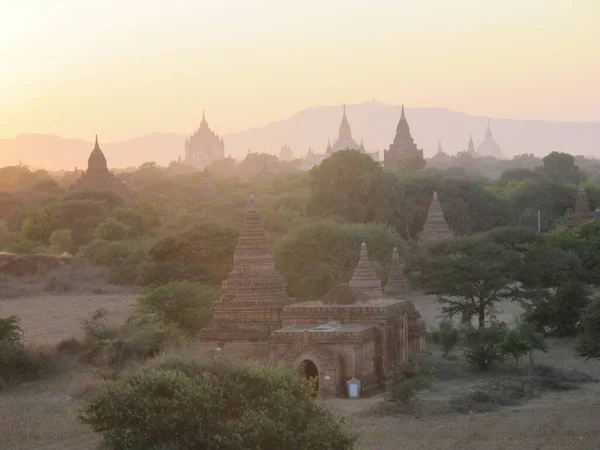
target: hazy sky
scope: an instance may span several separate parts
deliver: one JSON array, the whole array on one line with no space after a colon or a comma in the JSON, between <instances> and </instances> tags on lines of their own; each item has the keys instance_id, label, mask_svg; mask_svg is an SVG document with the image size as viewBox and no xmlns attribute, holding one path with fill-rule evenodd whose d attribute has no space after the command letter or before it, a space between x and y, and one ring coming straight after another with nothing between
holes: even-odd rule
<instances>
[{"instance_id":1,"label":"hazy sky","mask_svg":"<svg viewBox=\"0 0 600 450\"><path fill-rule=\"evenodd\" d=\"M105 141L127 138L155 131L191 132L197 125L205 108L210 125L221 134L260 125L289 116L300 109L321 104L354 103L374 98L382 102L412 106L439 106L485 116L558 120L600 120L600 0L301 0L169 0L64 0L0 0L0 138L10 138L21 133L47 133L90 139L98 132Z\"/></svg>"}]
</instances>

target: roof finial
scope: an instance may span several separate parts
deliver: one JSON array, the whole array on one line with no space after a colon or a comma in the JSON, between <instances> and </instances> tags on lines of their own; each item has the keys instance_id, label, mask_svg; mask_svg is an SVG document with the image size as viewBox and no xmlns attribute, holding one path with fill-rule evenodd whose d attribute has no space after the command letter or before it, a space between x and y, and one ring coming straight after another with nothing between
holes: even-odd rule
<instances>
[{"instance_id":1,"label":"roof finial","mask_svg":"<svg viewBox=\"0 0 600 450\"><path fill-rule=\"evenodd\" d=\"M95 140L95 147L93 148L99 148L98 140L98 136L96 133Z\"/></svg>"},{"instance_id":2,"label":"roof finial","mask_svg":"<svg viewBox=\"0 0 600 450\"><path fill-rule=\"evenodd\" d=\"M438 143L438 153L442 153L442 149L441 140L439 140Z\"/></svg>"},{"instance_id":3,"label":"roof finial","mask_svg":"<svg viewBox=\"0 0 600 450\"><path fill-rule=\"evenodd\" d=\"M346 106L344 102L343 107L343 115L345 118L346 114Z\"/></svg>"},{"instance_id":4,"label":"roof finial","mask_svg":"<svg viewBox=\"0 0 600 450\"><path fill-rule=\"evenodd\" d=\"M405 117L405 113L404 106L402 103L401 115L401 119L406 119Z\"/></svg>"},{"instance_id":5,"label":"roof finial","mask_svg":"<svg viewBox=\"0 0 600 450\"><path fill-rule=\"evenodd\" d=\"M490 126L490 119L488 116L488 129L489 131L491 127Z\"/></svg>"}]
</instances>

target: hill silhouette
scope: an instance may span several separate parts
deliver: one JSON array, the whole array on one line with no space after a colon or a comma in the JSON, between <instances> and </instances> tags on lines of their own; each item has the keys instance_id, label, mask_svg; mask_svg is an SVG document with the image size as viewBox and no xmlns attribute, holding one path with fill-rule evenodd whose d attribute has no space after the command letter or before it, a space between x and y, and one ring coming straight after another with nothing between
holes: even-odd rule
<instances>
[{"instance_id":1,"label":"hill silhouette","mask_svg":"<svg viewBox=\"0 0 600 450\"><path fill-rule=\"evenodd\" d=\"M289 144L296 157L304 156L310 146L315 152L324 153L328 138L333 142L337 135L342 113L342 106L321 106L301 110L292 117L263 126L224 135L225 153L242 159L248 151L278 153L283 144ZM532 120L501 119L491 117L491 127L495 141L499 144L505 157L526 153L542 156L554 150L600 158L600 122L556 122ZM436 153L439 140L445 152L452 154L466 149L470 133L476 146L482 141L487 127L487 117L475 116L442 108L405 108L413 137L427 157ZM0 140L0 166L17 164L21 160L32 167L56 170L86 167L88 154L93 147L93 137L88 141L45 135L27 134L11 139ZM137 166L151 160L164 165L182 155L186 133L154 133L118 142L104 142L100 135L100 144L111 167ZM346 106L353 137L358 141L362 138L367 151L387 149L394 137L401 107L372 101Z\"/></svg>"}]
</instances>

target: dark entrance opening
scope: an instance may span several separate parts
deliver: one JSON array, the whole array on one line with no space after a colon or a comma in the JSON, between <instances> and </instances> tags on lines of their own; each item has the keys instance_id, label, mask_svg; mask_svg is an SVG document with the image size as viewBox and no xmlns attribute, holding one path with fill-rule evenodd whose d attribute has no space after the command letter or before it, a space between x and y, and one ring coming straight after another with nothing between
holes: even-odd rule
<instances>
[{"instance_id":1,"label":"dark entrance opening","mask_svg":"<svg viewBox=\"0 0 600 450\"><path fill-rule=\"evenodd\" d=\"M315 395L317 395L319 391L319 383L318 370L316 366L312 361L308 360L304 360L300 365L298 371L301 376L312 381L315 385Z\"/></svg>"}]
</instances>

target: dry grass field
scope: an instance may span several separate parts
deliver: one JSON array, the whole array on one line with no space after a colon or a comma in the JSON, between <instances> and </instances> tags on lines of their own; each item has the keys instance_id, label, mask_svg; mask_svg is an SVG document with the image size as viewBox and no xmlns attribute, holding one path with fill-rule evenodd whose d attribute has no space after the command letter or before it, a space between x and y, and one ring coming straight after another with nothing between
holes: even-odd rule
<instances>
[{"instance_id":1,"label":"dry grass field","mask_svg":"<svg viewBox=\"0 0 600 450\"><path fill-rule=\"evenodd\" d=\"M25 332L25 340L30 343L45 344L51 344L80 334L82 322L90 317L95 310L103 308L108 312L107 316L110 321L118 322L124 320L135 298L134 293L122 294L96 295L91 294L81 295L59 295L26 297L4 300L0 300L0 312L3 316L16 315L21 318L21 325Z\"/></svg>"},{"instance_id":2,"label":"dry grass field","mask_svg":"<svg viewBox=\"0 0 600 450\"><path fill-rule=\"evenodd\" d=\"M353 425L361 434L357 449L432 449L480 450L497 449L600 449L600 383L583 384L581 389L549 393L519 406L504 407L494 412L465 414L430 412L427 406L446 401L457 393L476 388L489 381L476 376L435 382L419 399L425 405L418 413L388 414L374 413L385 401L380 397L355 400L333 399L326 402L349 417ZM0 392L0 449L21 450L84 450L97 448L100 438L76 421L76 415L82 401L79 393L92 376L84 368L57 377ZM114 320L122 319L134 298L132 294L109 295L86 295L34 297L0 301L3 314L16 314L22 317L28 340L52 342L77 334L82 321L98 308L106 308ZM563 369L575 368L600 378L600 361L585 362L575 357L570 341L552 341L549 354L538 355L538 361ZM438 320L439 312L434 301L426 297L415 297L415 301L430 327ZM520 312L514 305L503 305L498 310L498 318L511 322Z\"/></svg>"}]
</instances>

